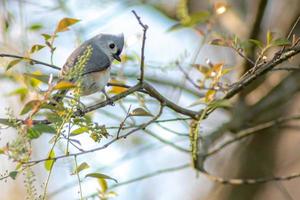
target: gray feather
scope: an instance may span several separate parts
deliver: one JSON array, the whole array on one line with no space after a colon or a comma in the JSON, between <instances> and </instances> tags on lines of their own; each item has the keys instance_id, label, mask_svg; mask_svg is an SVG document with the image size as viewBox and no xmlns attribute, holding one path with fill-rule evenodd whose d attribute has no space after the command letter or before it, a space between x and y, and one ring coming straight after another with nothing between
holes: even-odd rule
<instances>
[{"instance_id":1,"label":"gray feather","mask_svg":"<svg viewBox=\"0 0 300 200\"><path fill-rule=\"evenodd\" d=\"M71 68L75 66L78 59L85 51L87 47L87 46L91 45L93 50L92 49L92 54L89 60L87 61L83 75L88 74L93 72L97 72L105 70L109 67L111 63L107 55L101 50L99 46L95 45L94 38L92 38L81 45L71 54L67 60L67 61L63 67L62 74L63 75L67 74L70 69Z\"/></svg>"}]
</instances>

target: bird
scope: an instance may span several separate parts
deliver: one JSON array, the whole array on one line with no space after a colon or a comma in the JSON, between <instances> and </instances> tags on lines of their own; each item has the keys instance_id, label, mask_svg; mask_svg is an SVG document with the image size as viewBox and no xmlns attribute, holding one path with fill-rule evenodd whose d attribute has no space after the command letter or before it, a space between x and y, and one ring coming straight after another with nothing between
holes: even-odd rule
<instances>
[{"instance_id":1,"label":"bird","mask_svg":"<svg viewBox=\"0 0 300 200\"><path fill-rule=\"evenodd\" d=\"M123 33L115 35L111 34L101 33L84 42L78 47L73 51L67 59L60 72L60 78L58 82L63 81L76 82L78 78L81 78L80 93L81 96L85 96L93 94L100 91L105 95L106 99L111 100L105 91L105 87L107 84L110 78L111 65L114 60L121 62L120 56L124 46L124 37ZM55 105L61 101L68 91L69 90L61 90L55 94L52 100L52 105ZM72 77L72 74L76 73L75 65L76 66L82 62L84 55L88 54L81 70L82 71L79 75L79 77ZM109 103L113 105L113 101Z\"/></svg>"}]
</instances>

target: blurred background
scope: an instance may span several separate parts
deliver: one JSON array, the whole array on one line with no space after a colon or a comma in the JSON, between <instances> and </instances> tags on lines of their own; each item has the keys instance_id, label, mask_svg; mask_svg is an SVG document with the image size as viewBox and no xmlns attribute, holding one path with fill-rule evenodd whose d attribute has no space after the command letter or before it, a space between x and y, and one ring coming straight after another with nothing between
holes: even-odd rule
<instances>
[{"instance_id":1,"label":"blurred background","mask_svg":"<svg viewBox=\"0 0 300 200\"><path fill-rule=\"evenodd\" d=\"M112 70L112 81L134 85L138 79L142 36L142 29L131 11L135 10L141 18L142 22L148 25L145 53L145 72L146 80L168 99L181 106L194 110L204 108L212 78L199 68L222 65L226 72L218 82L218 89L215 98L221 97L228 86L238 80L242 73L251 67L233 48L212 44L215 39L236 37L240 40L255 39L265 43L267 31L273 31L275 37L285 37L295 22L300 13L300 0L255 0L251 1L225 0L159 0L128 1L100 0L54 0L50 1L26 0L0 0L0 52L30 57L51 64L51 53L47 46L35 52L30 52L31 47L36 44L44 44L46 39L40 34L52 34L58 22L65 17L80 19L69 31L60 33L54 43L56 49L53 55L53 64L61 67L72 51L82 42L101 32L110 33L124 33L126 43L121 63L114 63ZM101 189L96 179L84 178L84 174L96 171L106 174L125 184L115 184L112 180L107 181L112 198L118 200L137 199L174 200L185 199L189 200L282 199L300 199L299 178L284 182L273 182L262 184L233 186L215 183L186 165L191 163L189 132L189 120L178 120L169 122L152 124L146 129L117 142L105 149L78 157L78 163L87 162L91 167L81 173L83 196L90 199L100 199L94 195ZM299 102L300 76L299 71L279 71L270 72L230 101L234 106L224 109L218 109L201 124L200 135L209 139L209 145L215 145L234 136L239 131L257 124L281 117L299 113ZM234 144L207 160L206 169L214 174L226 178L255 178L289 174L299 171L300 164L297 152L300 142L299 121L280 127L274 127ZM19 63L7 72L6 67L12 59L0 57L0 118L7 118L8 112L18 117L25 103L40 96L32 88L32 80L22 74L29 73L58 75L58 71L44 66ZM93 121L106 126L108 133L113 136L96 143L86 133L75 137L83 149L87 150L100 146L117 134L117 129L130 107L134 108L145 106L153 114L158 112L159 106L150 96L134 94L118 102L113 106L107 106L89 114ZM57 160L50 178L48 189L48 200L80 199L77 177L70 175L74 169L74 159ZM16 180L0 181L1 199L26 199L28 182L32 182L38 194L42 194L47 174L43 163L34 166L31 175L26 174L18 176ZM51 135L45 134L32 141L32 160L46 158L51 146L49 142ZM15 140L17 133L15 129L1 126L0 135L0 145L3 146ZM4 174L14 169L16 164L4 155L0 155L0 174ZM89 105L104 99L100 93L81 99L85 104ZM166 108L160 120L184 117ZM150 119L146 117L131 117L128 124L140 124ZM299 66L299 55L283 65L285 67ZM257 48L251 47L245 52L253 61L257 55ZM65 142L60 142L56 150L57 155L64 154ZM119 89L108 87L111 96L120 93ZM299 35L300 30L299 23L294 32ZM131 183L125 182L142 176L141 180L135 180ZM269 51L270 58L275 49Z\"/></svg>"}]
</instances>

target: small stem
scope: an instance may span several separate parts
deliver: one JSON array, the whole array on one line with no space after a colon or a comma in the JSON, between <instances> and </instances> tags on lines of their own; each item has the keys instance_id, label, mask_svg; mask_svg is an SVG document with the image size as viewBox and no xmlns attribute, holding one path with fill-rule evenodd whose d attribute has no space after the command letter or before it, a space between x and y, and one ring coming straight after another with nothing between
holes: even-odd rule
<instances>
[{"instance_id":1,"label":"small stem","mask_svg":"<svg viewBox=\"0 0 300 200\"><path fill-rule=\"evenodd\" d=\"M143 29L143 37L141 51L141 55L140 72L140 76L139 81L142 83L144 80L144 58L145 60L144 54L146 38L146 33L148 29L148 25L142 23L141 19L133 9L132 12L135 16L139 23Z\"/></svg>"},{"instance_id":2,"label":"small stem","mask_svg":"<svg viewBox=\"0 0 300 200\"><path fill-rule=\"evenodd\" d=\"M60 70L60 68L54 65L50 64L40 61L26 57L22 56L15 55L9 54L0 54L0 57L5 57L16 58L21 59L25 61L29 61L34 64L38 64L42 65L58 70Z\"/></svg>"},{"instance_id":3,"label":"small stem","mask_svg":"<svg viewBox=\"0 0 300 200\"><path fill-rule=\"evenodd\" d=\"M78 165L77 161L77 157L75 154L74 158L75 164L75 171L77 176L79 187L80 196L80 200L83 200L82 190L81 183L80 179L79 174L77 171Z\"/></svg>"}]
</instances>

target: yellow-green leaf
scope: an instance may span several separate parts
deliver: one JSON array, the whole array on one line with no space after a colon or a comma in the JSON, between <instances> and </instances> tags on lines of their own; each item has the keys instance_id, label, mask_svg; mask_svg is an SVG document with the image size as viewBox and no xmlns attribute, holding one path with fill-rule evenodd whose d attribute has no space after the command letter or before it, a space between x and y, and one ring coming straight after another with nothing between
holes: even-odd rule
<instances>
[{"instance_id":1,"label":"yellow-green leaf","mask_svg":"<svg viewBox=\"0 0 300 200\"><path fill-rule=\"evenodd\" d=\"M37 31L43 28L43 24L39 23L34 23L32 24L27 28L32 31Z\"/></svg>"},{"instance_id":2,"label":"yellow-green leaf","mask_svg":"<svg viewBox=\"0 0 300 200\"><path fill-rule=\"evenodd\" d=\"M213 39L213 40L209 42L209 44L219 46L228 46L228 44L226 40L221 38L216 38L218 39Z\"/></svg>"},{"instance_id":3,"label":"yellow-green leaf","mask_svg":"<svg viewBox=\"0 0 300 200\"><path fill-rule=\"evenodd\" d=\"M107 199L116 197L117 196L118 196L116 192L112 191L109 191L109 192L105 194L105 196Z\"/></svg>"},{"instance_id":4,"label":"yellow-green leaf","mask_svg":"<svg viewBox=\"0 0 300 200\"><path fill-rule=\"evenodd\" d=\"M19 63L22 59L16 59L11 61L10 61L7 66L6 71L7 71Z\"/></svg>"},{"instance_id":5,"label":"yellow-green leaf","mask_svg":"<svg viewBox=\"0 0 300 200\"><path fill-rule=\"evenodd\" d=\"M7 119L1 119L0 117L0 124L2 124L8 126L14 126L14 123L13 122L9 122L11 121Z\"/></svg>"},{"instance_id":6,"label":"yellow-green leaf","mask_svg":"<svg viewBox=\"0 0 300 200\"><path fill-rule=\"evenodd\" d=\"M54 158L55 157L55 153L54 150L51 150L48 154L48 158L51 160L47 160L45 161L45 165L44 165L46 170L49 171L52 169L54 162L55 161L49 158Z\"/></svg>"},{"instance_id":7,"label":"yellow-green leaf","mask_svg":"<svg viewBox=\"0 0 300 200\"><path fill-rule=\"evenodd\" d=\"M4 154L5 152L3 148L0 148L0 154Z\"/></svg>"},{"instance_id":8,"label":"yellow-green leaf","mask_svg":"<svg viewBox=\"0 0 300 200\"><path fill-rule=\"evenodd\" d=\"M27 102L20 113L20 115L23 115L27 113L31 110L36 106L40 105L41 103L41 101L39 100L31 100L33 101L29 101L28 104Z\"/></svg>"},{"instance_id":9,"label":"yellow-green leaf","mask_svg":"<svg viewBox=\"0 0 300 200\"><path fill-rule=\"evenodd\" d=\"M211 102L208 106L212 107L213 108L222 108L231 107L232 105L229 100L225 99L221 100L216 100Z\"/></svg>"},{"instance_id":10,"label":"yellow-green leaf","mask_svg":"<svg viewBox=\"0 0 300 200\"><path fill-rule=\"evenodd\" d=\"M115 94L119 94L127 90L127 88L116 86L112 86L111 90L109 90L109 93ZM110 82L112 83L119 84L124 84L124 83L123 81L119 81L114 79Z\"/></svg>"},{"instance_id":11,"label":"yellow-green leaf","mask_svg":"<svg viewBox=\"0 0 300 200\"><path fill-rule=\"evenodd\" d=\"M21 101L25 101L24 100L26 97L28 93L28 89L23 87L21 88L19 88L13 91L8 94L10 96L15 95L19 95Z\"/></svg>"},{"instance_id":12,"label":"yellow-green leaf","mask_svg":"<svg viewBox=\"0 0 300 200\"><path fill-rule=\"evenodd\" d=\"M54 86L55 91L56 90L62 90L74 88L76 87L76 84L75 84L71 82L66 81L62 81L58 83Z\"/></svg>"},{"instance_id":13,"label":"yellow-green leaf","mask_svg":"<svg viewBox=\"0 0 300 200\"><path fill-rule=\"evenodd\" d=\"M63 32L69 30L68 27L80 21L80 20L72 18L63 18L58 24L56 29L55 32Z\"/></svg>"},{"instance_id":14,"label":"yellow-green leaf","mask_svg":"<svg viewBox=\"0 0 300 200\"><path fill-rule=\"evenodd\" d=\"M191 26L196 24L205 22L209 19L210 15L211 14L207 11L198 11L200 12L193 13L190 17L191 21L190 24Z\"/></svg>"},{"instance_id":15,"label":"yellow-green leaf","mask_svg":"<svg viewBox=\"0 0 300 200\"><path fill-rule=\"evenodd\" d=\"M49 34L41 34L46 42L47 41L50 39L51 39L52 36Z\"/></svg>"},{"instance_id":16,"label":"yellow-green leaf","mask_svg":"<svg viewBox=\"0 0 300 200\"><path fill-rule=\"evenodd\" d=\"M267 33L267 45L270 45L273 39L273 32L269 31Z\"/></svg>"},{"instance_id":17,"label":"yellow-green leaf","mask_svg":"<svg viewBox=\"0 0 300 200\"><path fill-rule=\"evenodd\" d=\"M290 45L291 43L288 39L284 38L277 38L279 39L274 39L276 40L272 41L272 45L277 46L281 46Z\"/></svg>"},{"instance_id":18,"label":"yellow-green leaf","mask_svg":"<svg viewBox=\"0 0 300 200\"><path fill-rule=\"evenodd\" d=\"M104 194L106 192L108 188L107 183L107 181L106 180L102 178L98 178L97 181L98 179L98 183L101 188L101 190Z\"/></svg>"},{"instance_id":19,"label":"yellow-green leaf","mask_svg":"<svg viewBox=\"0 0 300 200\"><path fill-rule=\"evenodd\" d=\"M100 173L90 173L85 176L86 177L98 178L99 180L99 178L108 179L115 181L116 183L119 182L115 179L107 175Z\"/></svg>"},{"instance_id":20,"label":"yellow-green leaf","mask_svg":"<svg viewBox=\"0 0 300 200\"><path fill-rule=\"evenodd\" d=\"M216 93L216 91L214 90L208 90L205 96L205 102L208 103L212 101L213 100Z\"/></svg>"},{"instance_id":21,"label":"yellow-green leaf","mask_svg":"<svg viewBox=\"0 0 300 200\"><path fill-rule=\"evenodd\" d=\"M83 170L89 168L90 166L85 162L82 163L73 171L71 175L73 175L77 174Z\"/></svg>"},{"instance_id":22,"label":"yellow-green leaf","mask_svg":"<svg viewBox=\"0 0 300 200\"><path fill-rule=\"evenodd\" d=\"M154 116L152 114L147 111L143 108L138 108L134 109L132 112L131 111L129 115L132 116Z\"/></svg>"},{"instance_id":23,"label":"yellow-green leaf","mask_svg":"<svg viewBox=\"0 0 300 200\"><path fill-rule=\"evenodd\" d=\"M255 45L260 48L262 48L263 44L261 41L253 39L250 39L247 41Z\"/></svg>"},{"instance_id":24,"label":"yellow-green leaf","mask_svg":"<svg viewBox=\"0 0 300 200\"><path fill-rule=\"evenodd\" d=\"M77 135L84 133L88 131L88 127L81 127L77 129L76 129L73 131L71 133L72 136Z\"/></svg>"},{"instance_id":25,"label":"yellow-green leaf","mask_svg":"<svg viewBox=\"0 0 300 200\"><path fill-rule=\"evenodd\" d=\"M44 48L46 46L42 45L36 44L32 46L30 52L31 54L36 52Z\"/></svg>"},{"instance_id":26,"label":"yellow-green leaf","mask_svg":"<svg viewBox=\"0 0 300 200\"><path fill-rule=\"evenodd\" d=\"M206 74L210 69L207 67L203 65L199 64L193 64L192 66L196 68L197 70L203 74Z\"/></svg>"},{"instance_id":27,"label":"yellow-green leaf","mask_svg":"<svg viewBox=\"0 0 300 200\"><path fill-rule=\"evenodd\" d=\"M44 83L48 84L49 79L49 75L39 74L35 73L37 74L31 73L33 74L28 73L24 73L24 75L30 77L34 79L36 79Z\"/></svg>"}]
</instances>

